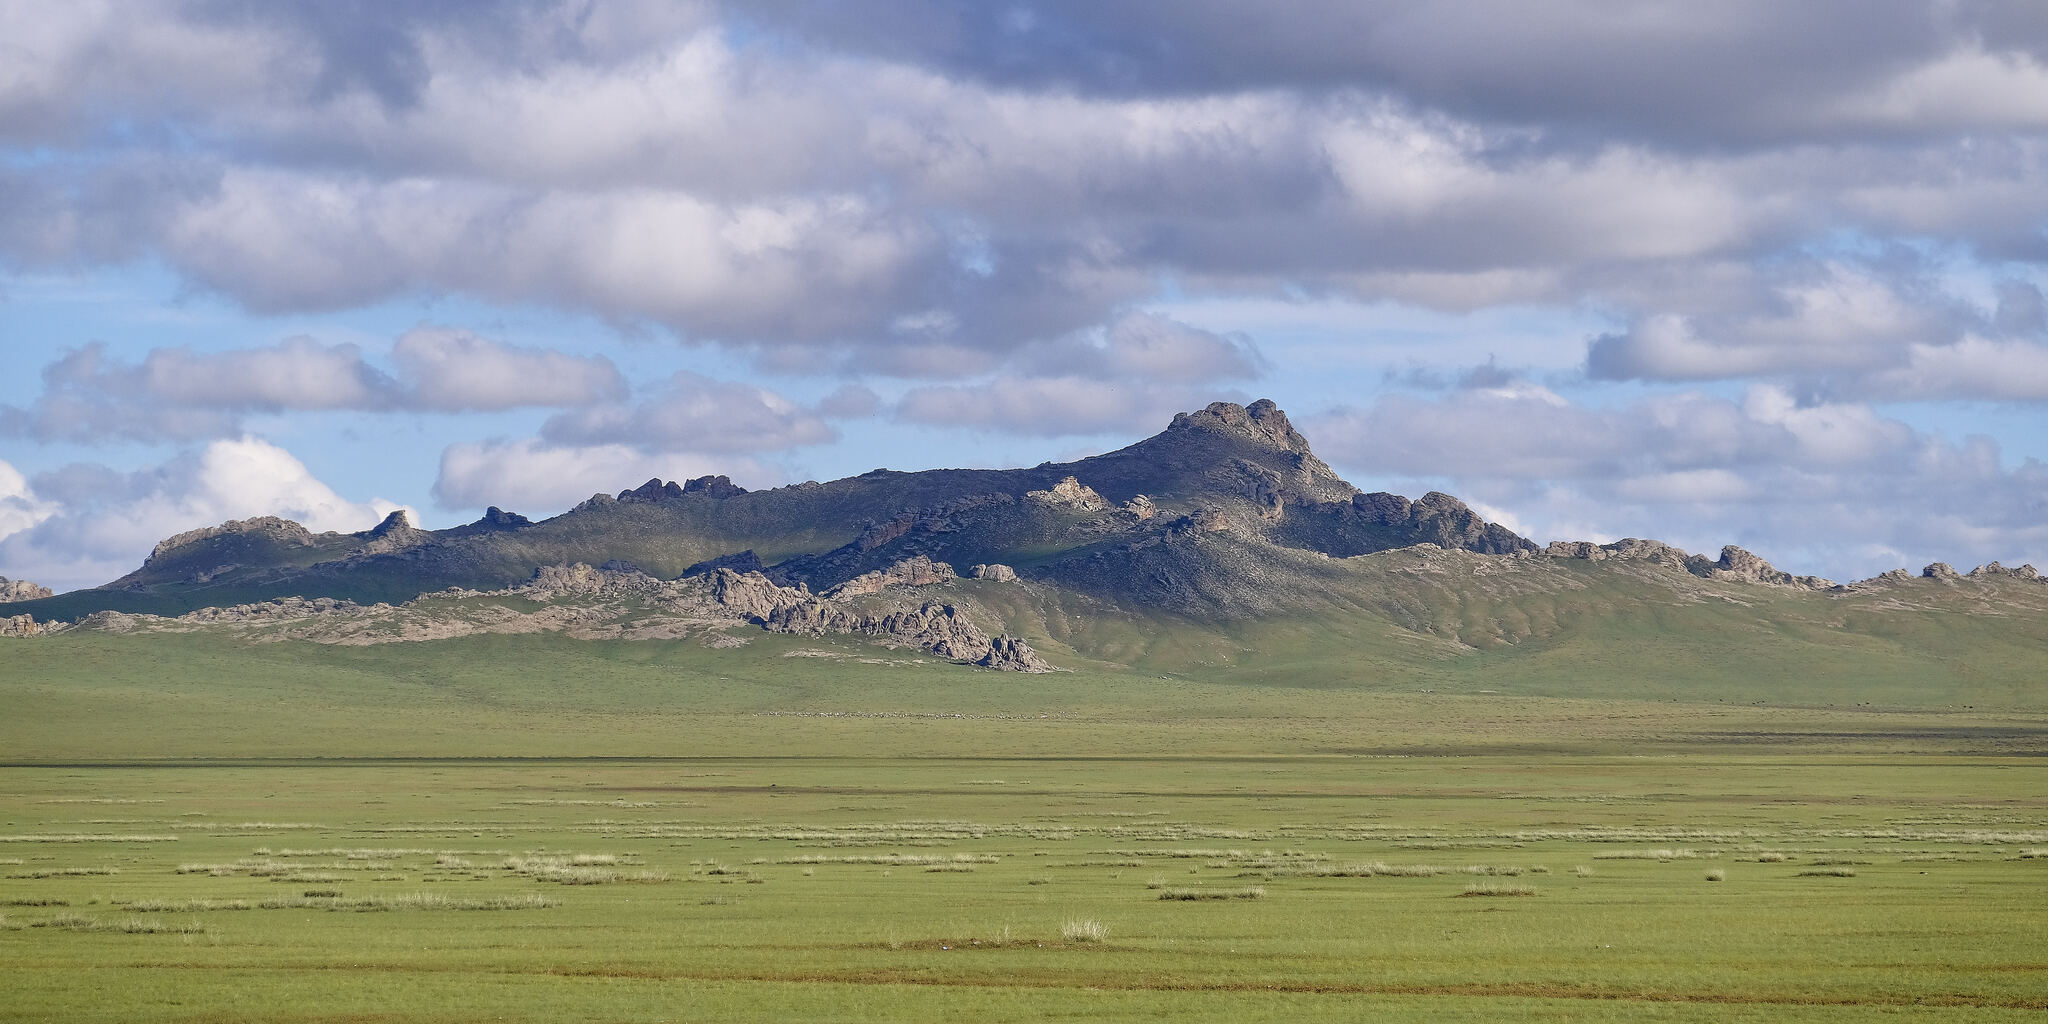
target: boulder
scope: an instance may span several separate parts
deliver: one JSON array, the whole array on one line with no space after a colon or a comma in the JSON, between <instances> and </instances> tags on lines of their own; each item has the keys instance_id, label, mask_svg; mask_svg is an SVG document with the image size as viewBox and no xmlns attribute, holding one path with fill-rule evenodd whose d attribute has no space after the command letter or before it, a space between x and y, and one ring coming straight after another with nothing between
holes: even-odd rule
<instances>
[{"instance_id":1,"label":"boulder","mask_svg":"<svg viewBox=\"0 0 2048 1024\"><path fill-rule=\"evenodd\" d=\"M886 568L862 574L825 591L823 596L830 598L875 594L890 586L923 586L946 582L958 577L950 564L931 560L927 555L917 555L899 561Z\"/></svg>"},{"instance_id":2,"label":"boulder","mask_svg":"<svg viewBox=\"0 0 2048 1024\"><path fill-rule=\"evenodd\" d=\"M0 604L41 599L54 596L54 592L49 588L24 580L12 580L0 575Z\"/></svg>"}]
</instances>

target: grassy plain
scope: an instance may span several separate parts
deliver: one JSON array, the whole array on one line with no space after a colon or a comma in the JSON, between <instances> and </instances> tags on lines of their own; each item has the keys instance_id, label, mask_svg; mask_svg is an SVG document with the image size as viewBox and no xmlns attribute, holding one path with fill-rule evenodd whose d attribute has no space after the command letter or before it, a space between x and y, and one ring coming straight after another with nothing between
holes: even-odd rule
<instances>
[{"instance_id":1,"label":"grassy plain","mask_svg":"<svg viewBox=\"0 0 2048 1024\"><path fill-rule=\"evenodd\" d=\"M1354 671L1078 672L1024 678L973 671L853 644L764 636L737 650L512 636L354 649L236 643L201 634L137 637L77 634L0 648L0 1020L598 1021L1451 1020L2037 1020L2048 1002L2048 718L2028 681L2003 681L1972 696L1943 678L1856 696L1776 679L1764 704L1748 671L1698 681L1675 700L1653 668L1614 666L1578 699L1483 659Z\"/></svg>"}]
</instances>

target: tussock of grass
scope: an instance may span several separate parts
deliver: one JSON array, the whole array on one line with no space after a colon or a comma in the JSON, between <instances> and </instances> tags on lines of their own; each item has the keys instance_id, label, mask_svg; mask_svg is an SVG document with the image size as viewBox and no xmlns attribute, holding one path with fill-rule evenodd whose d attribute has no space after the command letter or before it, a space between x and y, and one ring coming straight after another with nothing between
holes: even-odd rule
<instances>
[{"instance_id":1,"label":"tussock of grass","mask_svg":"<svg viewBox=\"0 0 2048 1024\"><path fill-rule=\"evenodd\" d=\"M1697 859L1703 855L1695 849L1670 849L1625 850L1609 851L1594 854L1595 860L1655 860L1661 862L1686 859Z\"/></svg>"},{"instance_id":2,"label":"tussock of grass","mask_svg":"<svg viewBox=\"0 0 2048 1024\"><path fill-rule=\"evenodd\" d=\"M1790 855L1782 852L1772 851L1766 851L1756 855L1755 860L1760 863L1782 863L1791 859Z\"/></svg>"},{"instance_id":3,"label":"tussock of grass","mask_svg":"<svg viewBox=\"0 0 2048 1024\"><path fill-rule=\"evenodd\" d=\"M149 899L133 901L125 904L126 909L138 913L187 913L211 911L235 911L255 909L255 905L247 900L221 900L201 898L187 899Z\"/></svg>"},{"instance_id":4,"label":"tussock of grass","mask_svg":"<svg viewBox=\"0 0 2048 1024\"><path fill-rule=\"evenodd\" d=\"M1726 870L1721 868L1709 869L1705 874L1705 880L1711 882L1720 882L1726 880Z\"/></svg>"},{"instance_id":5,"label":"tussock of grass","mask_svg":"<svg viewBox=\"0 0 2048 1024\"><path fill-rule=\"evenodd\" d=\"M320 897L302 897L264 900L257 905L262 909L313 909L366 912L447 910L456 911L488 911L541 909L560 905L559 901L537 893L483 897L453 897L435 893L417 893L350 898Z\"/></svg>"},{"instance_id":6,"label":"tussock of grass","mask_svg":"<svg viewBox=\"0 0 2048 1024\"><path fill-rule=\"evenodd\" d=\"M5 877L12 879L43 879L59 877L106 876L119 875L121 869L110 867L92 866L41 868L25 872L12 873Z\"/></svg>"},{"instance_id":7,"label":"tussock of grass","mask_svg":"<svg viewBox=\"0 0 2048 1024\"><path fill-rule=\"evenodd\" d=\"M0 906L26 907L69 906L69 900L59 898L37 897L15 897L17 898L0 899Z\"/></svg>"},{"instance_id":8,"label":"tussock of grass","mask_svg":"<svg viewBox=\"0 0 2048 1024\"><path fill-rule=\"evenodd\" d=\"M869 855L831 855L809 854L777 859L776 864L848 864L894 866L927 866L951 864L967 865L999 863L1000 857L989 854L918 855L893 853Z\"/></svg>"},{"instance_id":9,"label":"tussock of grass","mask_svg":"<svg viewBox=\"0 0 2048 1024\"><path fill-rule=\"evenodd\" d=\"M1098 943L1106 941L1109 931L1106 924L1096 919L1069 919L1062 922L1061 935L1065 941L1075 943Z\"/></svg>"},{"instance_id":10,"label":"tussock of grass","mask_svg":"<svg viewBox=\"0 0 2048 1024\"><path fill-rule=\"evenodd\" d=\"M22 834L0 835L0 843L41 843L64 844L89 843L156 843L177 841L179 837L168 835L141 835L94 833L41 833L37 834Z\"/></svg>"},{"instance_id":11,"label":"tussock of grass","mask_svg":"<svg viewBox=\"0 0 2048 1024\"><path fill-rule=\"evenodd\" d=\"M1210 889L1198 887L1172 887L1161 890L1157 899L1163 901L1195 901L1252 900L1265 898L1266 890L1263 886L1248 886L1234 889Z\"/></svg>"},{"instance_id":12,"label":"tussock of grass","mask_svg":"<svg viewBox=\"0 0 2048 1024\"><path fill-rule=\"evenodd\" d=\"M1803 870L1798 873L1798 877L1837 877L1841 878L1856 877L1857 873L1854 868L1844 867L1833 867Z\"/></svg>"},{"instance_id":13,"label":"tussock of grass","mask_svg":"<svg viewBox=\"0 0 2048 1024\"><path fill-rule=\"evenodd\" d=\"M928 866L923 870L927 873L971 873L976 870L975 866L968 864L937 864Z\"/></svg>"},{"instance_id":14,"label":"tussock of grass","mask_svg":"<svg viewBox=\"0 0 2048 1024\"><path fill-rule=\"evenodd\" d=\"M1538 890L1532 886L1504 884L1487 882L1469 884L1459 896L1464 897L1528 897L1538 895Z\"/></svg>"},{"instance_id":15,"label":"tussock of grass","mask_svg":"<svg viewBox=\"0 0 2048 1024\"><path fill-rule=\"evenodd\" d=\"M501 865L504 869L541 881L569 885L588 885L622 883L655 883L669 881L668 874L652 870L632 871L618 870L610 866L622 862L616 854L567 854L563 855L537 855L507 858ZM731 873L744 874L744 870L734 869Z\"/></svg>"},{"instance_id":16,"label":"tussock of grass","mask_svg":"<svg viewBox=\"0 0 2048 1024\"><path fill-rule=\"evenodd\" d=\"M32 922L30 926L77 932L117 932L127 934L147 934L170 933L191 934L204 933L204 925L196 921L179 924L168 924L155 918L128 917L115 922L73 913L60 915L43 922Z\"/></svg>"}]
</instances>

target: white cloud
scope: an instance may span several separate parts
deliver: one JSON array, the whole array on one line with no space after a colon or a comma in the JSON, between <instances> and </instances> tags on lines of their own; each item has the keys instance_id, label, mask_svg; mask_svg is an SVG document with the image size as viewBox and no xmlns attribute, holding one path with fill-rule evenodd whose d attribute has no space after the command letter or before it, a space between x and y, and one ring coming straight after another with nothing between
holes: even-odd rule
<instances>
[{"instance_id":1,"label":"white cloud","mask_svg":"<svg viewBox=\"0 0 2048 1024\"><path fill-rule=\"evenodd\" d=\"M185 348L153 349L142 362L141 379L143 395L174 405L235 410L378 408L393 402L395 389L389 378L368 366L355 344L323 345L309 338L293 337L269 347L201 353Z\"/></svg>"},{"instance_id":2,"label":"white cloud","mask_svg":"<svg viewBox=\"0 0 2048 1024\"><path fill-rule=\"evenodd\" d=\"M544 423L541 434L550 443L575 446L625 445L645 451L737 452L778 450L833 441L838 435L821 414L762 387L715 380L686 371L675 374L652 399L638 404L603 405L559 413Z\"/></svg>"},{"instance_id":3,"label":"white cloud","mask_svg":"<svg viewBox=\"0 0 2048 1024\"><path fill-rule=\"evenodd\" d=\"M1157 431L1178 412L1201 407L1220 397L1243 400L1241 396L1207 387L1150 384L1143 381L1071 377L1001 377L977 384L929 386L911 390L898 401L894 415L901 421L944 427L960 427L1026 436L1058 436Z\"/></svg>"},{"instance_id":4,"label":"white cloud","mask_svg":"<svg viewBox=\"0 0 2048 1024\"><path fill-rule=\"evenodd\" d=\"M442 411L495 410L534 406L551 407L571 406L624 397L627 383L610 360L601 356L582 357L549 350L507 345L459 329L420 327L403 334L393 346L392 358L412 391L408 403L418 408Z\"/></svg>"},{"instance_id":5,"label":"white cloud","mask_svg":"<svg viewBox=\"0 0 2048 1024\"><path fill-rule=\"evenodd\" d=\"M124 439L159 442L234 435L248 413L349 409L376 412L450 412L574 406L624 397L627 384L609 359L503 344L458 329L423 327L404 333L392 347L396 376L370 364L354 343L327 345L306 337L291 337L271 346L200 352L185 347L152 349L136 364L114 359L106 342L94 342L66 352L43 369L44 391L27 409L0 405L0 433L85 442Z\"/></svg>"},{"instance_id":6,"label":"white cloud","mask_svg":"<svg viewBox=\"0 0 2048 1024\"><path fill-rule=\"evenodd\" d=\"M1780 388L1755 387L1739 402L1698 395L1659 396L1610 410L1559 403L1548 393L1492 388L1454 392L1432 400L1391 394L1367 406L1296 419L1319 453L1343 472L1409 490L1436 486L1512 516L1538 539L1600 539L1658 531L1659 539L1707 553L1737 542L1794 571L1865 577L1913 560L1912 569L1935 559L2048 563L2048 466L2029 458L2008 469L1997 446L1984 437L1945 440L1853 402L1802 404Z\"/></svg>"},{"instance_id":7,"label":"white cloud","mask_svg":"<svg viewBox=\"0 0 2048 1024\"><path fill-rule=\"evenodd\" d=\"M0 540L40 523L56 511L52 504L38 499L23 474L5 460L0 460Z\"/></svg>"},{"instance_id":8,"label":"white cloud","mask_svg":"<svg viewBox=\"0 0 2048 1024\"><path fill-rule=\"evenodd\" d=\"M119 473L101 466L73 465L32 479L31 506L41 518L0 538L0 563L8 574L63 589L102 584L137 567L158 541L172 534L233 519L270 514L292 519L315 531L355 532L372 527L393 505L386 502L358 502L343 497L317 478L293 454L256 436L216 441L161 464L131 473Z\"/></svg>"},{"instance_id":9,"label":"white cloud","mask_svg":"<svg viewBox=\"0 0 2048 1024\"><path fill-rule=\"evenodd\" d=\"M705 475L729 475L742 484L762 482L768 474L750 459L679 453L651 453L623 444L559 445L528 438L457 443L444 450L433 493L438 504L450 508L478 508L492 504L537 518L556 513L596 493L613 493L647 479L682 480Z\"/></svg>"}]
</instances>

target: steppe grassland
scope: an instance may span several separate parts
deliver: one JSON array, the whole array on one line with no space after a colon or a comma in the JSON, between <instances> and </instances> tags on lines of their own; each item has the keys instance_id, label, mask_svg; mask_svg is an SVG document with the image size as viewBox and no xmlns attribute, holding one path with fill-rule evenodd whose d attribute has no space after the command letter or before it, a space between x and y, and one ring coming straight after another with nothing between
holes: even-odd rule
<instances>
[{"instance_id":1,"label":"steppe grassland","mask_svg":"<svg viewBox=\"0 0 2048 1024\"><path fill-rule=\"evenodd\" d=\"M0 687L64 712L42 722L38 751L0 774L0 1020L1038 1020L1050 1017L1199 1020L1691 1020L2036 1019L2048 1005L2048 794L2034 712L1790 709L1298 689L1104 676L1020 680L935 666L871 673L813 658L785 677L723 656L667 664L665 699L647 676L537 682L501 660L504 685L429 670L462 652L422 648L419 675L356 675L339 691L325 651L269 650L260 661L195 644L146 679L99 673L72 692L5 674ZM305 673L281 679L250 669L295 659ZM426 757L437 742L471 757ZM121 713L124 694L153 713Z\"/></svg>"}]
</instances>

